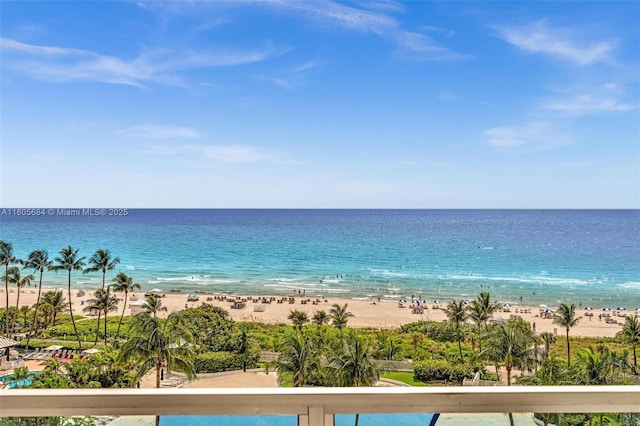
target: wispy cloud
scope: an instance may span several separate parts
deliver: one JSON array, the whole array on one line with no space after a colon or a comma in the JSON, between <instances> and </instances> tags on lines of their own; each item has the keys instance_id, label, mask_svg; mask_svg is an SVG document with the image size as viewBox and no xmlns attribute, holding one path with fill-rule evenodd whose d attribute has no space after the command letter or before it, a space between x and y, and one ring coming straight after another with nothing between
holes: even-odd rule
<instances>
[{"instance_id":1,"label":"wispy cloud","mask_svg":"<svg viewBox=\"0 0 640 426\"><path fill-rule=\"evenodd\" d=\"M96 81L106 83L130 85L141 87L149 83L183 86L179 72L193 69L231 66L263 61L271 57L282 54L285 50L279 50L270 45L254 51L236 51L226 48L204 51L196 51L187 49L176 51L164 49L147 50L130 60L104 55L90 51L54 46L31 45L5 38L0 38L0 47L3 51L15 53L11 56L5 56L4 60L6 65L38 79L56 82L83 81Z\"/></svg>"},{"instance_id":2,"label":"wispy cloud","mask_svg":"<svg viewBox=\"0 0 640 426\"><path fill-rule=\"evenodd\" d=\"M625 100L626 96L625 89L621 84L610 82L597 86L581 86L578 88L569 90L572 94L566 95L567 89L562 89L563 94L546 101L542 103L542 108L547 110L554 111L571 116L579 116L606 113L622 113L640 109L640 102L629 102Z\"/></svg>"},{"instance_id":3,"label":"wispy cloud","mask_svg":"<svg viewBox=\"0 0 640 426\"><path fill-rule=\"evenodd\" d=\"M558 100L550 102L543 106L547 109L557 111L571 115L584 115L608 112L626 112L640 109L640 104L633 104L625 103L613 97L600 97L588 95L580 95L566 100Z\"/></svg>"},{"instance_id":4,"label":"wispy cloud","mask_svg":"<svg viewBox=\"0 0 640 426\"><path fill-rule=\"evenodd\" d=\"M143 139L184 139L195 138L201 136L198 132L190 128L171 125L138 125L116 131L118 135L130 138Z\"/></svg>"},{"instance_id":5,"label":"wispy cloud","mask_svg":"<svg viewBox=\"0 0 640 426\"><path fill-rule=\"evenodd\" d=\"M277 86L285 89L289 89L291 87L290 83L287 79L280 77L276 77L264 75L253 75L252 78L256 80L262 81L266 81L272 83Z\"/></svg>"},{"instance_id":6,"label":"wispy cloud","mask_svg":"<svg viewBox=\"0 0 640 426\"><path fill-rule=\"evenodd\" d=\"M147 154L176 157L180 156L226 164L241 164L271 161L276 161L275 155L265 150L255 147L244 145L236 145L232 144L226 145L183 144L174 146L162 145L154 146L147 150Z\"/></svg>"},{"instance_id":7,"label":"wispy cloud","mask_svg":"<svg viewBox=\"0 0 640 426\"><path fill-rule=\"evenodd\" d=\"M194 14L211 7L223 8L236 7L262 7L290 13L323 26L336 27L351 31L375 34L394 43L402 54L396 56L409 59L434 60L459 60L467 57L439 44L424 34L409 31L402 28L402 23L390 13L401 13L405 11L405 6L395 1L367 1L350 3L349 5L332 1L264 0L247 1L236 2L164 2L144 3L144 7L161 8L167 12L183 14L188 13Z\"/></svg>"},{"instance_id":8,"label":"wispy cloud","mask_svg":"<svg viewBox=\"0 0 640 426\"><path fill-rule=\"evenodd\" d=\"M540 20L529 25L523 26L498 28L499 37L520 49L527 52L545 54L560 58L582 66L598 63L606 63L611 62L611 55L616 47L616 43L609 41L601 41L593 42L580 40L577 31L567 28L552 28L546 20Z\"/></svg>"},{"instance_id":9,"label":"wispy cloud","mask_svg":"<svg viewBox=\"0 0 640 426\"><path fill-rule=\"evenodd\" d=\"M495 127L482 132L487 144L495 148L504 149L520 149L525 148L533 150L540 150L556 148L571 143L571 138L550 123L546 122L533 122L522 125Z\"/></svg>"}]
</instances>

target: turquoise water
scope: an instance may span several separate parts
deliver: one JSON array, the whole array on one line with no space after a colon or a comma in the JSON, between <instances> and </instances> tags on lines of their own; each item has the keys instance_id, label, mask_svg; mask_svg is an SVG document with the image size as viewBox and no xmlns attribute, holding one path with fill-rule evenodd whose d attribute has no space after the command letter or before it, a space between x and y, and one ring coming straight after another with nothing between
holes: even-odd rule
<instances>
[{"instance_id":1,"label":"turquoise water","mask_svg":"<svg viewBox=\"0 0 640 426\"><path fill-rule=\"evenodd\" d=\"M297 416L162 416L160 420L160 426L205 426L214 425L237 426L297 426ZM388 426L391 424L421 426L427 426L434 425L437 418L432 414L361 414L359 420L359 426ZM335 426L353 426L355 423L355 415L335 415Z\"/></svg>"},{"instance_id":2,"label":"turquoise water","mask_svg":"<svg viewBox=\"0 0 640 426\"><path fill-rule=\"evenodd\" d=\"M623 306L632 310L640 305L640 213L636 210L296 210L129 210L125 216L64 216L57 213L36 217L0 216L0 238L13 244L16 256L25 257L31 250L44 248L53 256L69 244L88 257L98 248L108 248L123 261L109 278L121 271L127 273L146 290L156 287L191 292L282 295L305 289L307 295L396 300L416 293L427 299L469 298L486 289L503 301L554 304L565 301L600 306ZM100 274L85 275L78 273L73 276L73 287L96 288L100 282ZM65 274L46 273L45 286L64 286Z\"/></svg>"},{"instance_id":3,"label":"turquoise water","mask_svg":"<svg viewBox=\"0 0 640 426\"><path fill-rule=\"evenodd\" d=\"M17 383L12 383L7 387L11 388L22 387L31 385L33 381L33 377L28 377L27 379L21 380ZM6 383L6 381L10 379L12 375L3 375L5 376L0 376L0 383ZM37 371L31 371L30 374L33 375L40 373Z\"/></svg>"}]
</instances>

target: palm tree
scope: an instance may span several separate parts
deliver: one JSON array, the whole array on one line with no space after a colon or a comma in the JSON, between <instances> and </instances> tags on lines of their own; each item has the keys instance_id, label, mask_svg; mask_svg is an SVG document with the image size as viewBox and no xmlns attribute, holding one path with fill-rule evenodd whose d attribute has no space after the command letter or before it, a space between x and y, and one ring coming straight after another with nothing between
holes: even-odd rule
<instances>
[{"instance_id":1,"label":"palm tree","mask_svg":"<svg viewBox=\"0 0 640 426\"><path fill-rule=\"evenodd\" d=\"M343 341L343 352L334 359L331 365L338 369L339 384L342 386L350 386L354 387L367 386L372 386L374 382L378 380L379 376L379 371L373 362L373 359L371 347L365 341L354 334L347 341ZM359 420L359 413L355 414L355 426L358 426Z\"/></svg>"},{"instance_id":2,"label":"palm tree","mask_svg":"<svg viewBox=\"0 0 640 426\"><path fill-rule=\"evenodd\" d=\"M180 317L173 313L165 320L154 317L146 312L144 312L135 316L132 321L132 337L123 345L119 357L119 361L134 361L138 366L137 378L142 377L151 367L156 369L156 388L160 388L162 368L166 368L169 374L173 369L178 369L185 374L188 380L195 379L195 368L193 362L194 353L192 344L193 338L190 332L180 321ZM156 416L156 426L159 425L159 416Z\"/></svg>"},{"instance_id":3,"label":"palm tree","mask_svg":"<svg viewBox=\"0 0 640 426\"><path fill-rule=\"evenodd\" d=\"M479 351L482 352L482 340L480 336L482 336L481 328L482 329L486 330L488 321L499 308L501 305L497 302L491 302L490 292L481 292L476 299L471 301L468 308L469 318L475 323L477 334L479 337Z\"/></svg>"},{"instance_id":4,"label":"palm tree","mask_svg":"<svg viewBox=\"0 0 640 426\"><path fill-rule=\"evenodd\" d=\"M35 278L34 274L29 274L25 276L21 276L20 269L16 268L15 276L16 280L15 283L17 287L17 291L16 308L17 312L20 308L19 306L20 294L20 288L27 286L31 286L31 284Z\"/></svg>"},{"instance_id":5,"label":"palm tree","mask_svg":"<svg viewBox=\"0 0 640 426\"><path fill-rule=\"evenodd\" d=\"M87 299L87 306L82 310L86 312L97 310L104 313L104 344L107 345L107 326L108 312L112 312L117 311L118 302L116 296L111 295L108 286L106 290L97 290L94 294L95 299Z\"/></svg>"},{"instance_id":6,"label":"palm tree","mask_svg":"<svg viewBox=\"0 0 640 426\"><path fill-rule=\"evenodd\" d=\"M500 363L504 364L507 375L507 385L511 386L511 372L514 367L522 369L530 367L535 349L535 337L532 331L519 326L510 322L506 325L497 326L489 336L489 344L483 355L497 364ZM509 413L510 425L514 425L512 413Z\"/></svg>"},{"instance_id":7,"label":"palm tree","mask_svg":"<svg viewBox=\"0 0 640 426\"><path fill-rule=\"evenodd\" d=\"M19 283L20 277L20 271L18 267L12 266L6 270L4 279L6 283L15 284ZM10 335L11 331L14 331L14 325L15 317L10 312L17 312L17 306L15 310L11 309L11 310L7 309L5 317L8 328L7 337L11 337ZM19 296L19 290L18 293Z\"/></svg>"},{"instance_id":8,"label":"palm tree","mask_svg":"<svg viewBox=\"0 0 640 426\"><path fill-rule=\"evenodd\" d=\"M125 311L127 304L128 293L133 290L142 288L138 283L133 283L132 278L128 276L124 273L120 272L112 281L114 282L110 285L114 292L124 292L124 304L121 316L119 322L117 332L115 338L117 340Z\"/></svg>"},{"instance_id":9,"label":"palm tree","mask_svg":"<svg viewBox=\"0 0 640 426\"><path fill-rule=\"evenodd\" d=\"M349 318L355 316L351 312L347 311L348 304L341 306L338 304L333 304L330 313L332 324L341 331L347 324Z\"/></svg>"},{"instance_id":10,"label":"palm tree","mask_svg":"<svg viewBox=\"0 0 640 426\"><path fill-rule=\"evenodd\" d=\"M284 350L282 350L277 358L273 363L278 374L278 380L281 384L284 381L283 376L292 374L292 383L294 387L303 387L311 376L317 372L319 368L319 362L318 357L313 348L309 338L296 334L288 334L283 343Z\"/></svg>"},{"instance_id":11,"label":"palm tree","mask_svg":"<svg viewBox=\"0 0 640 426\"><path fill-rule=\"evenodd\" d=\"M456 302L456 300L452 300L452 303L449 304L445 310L446 315L450 322L454 324L455 329L456 333L456 339L458 343L460 361L464 363L462 352L461 343L462 339L460 331L462 324L468 319L468 314L465 306L463 301Z\"/></svg>"},{"instance_id":12,"label":"palm tree","mask_svg":"<svg viewBox=\"0 0 640 426\"><path fill-rule=\"evenodd\" d=\"M84 262L85 257L78 258L78 250L73 250L71 246L68 246L60 251L60 255L54 259L55 264L52 269L55 271L64 270L68 271L68 286L69 308L70 315L78 343L78 348L82 349L80 338L77 329L74 317L73 315L71 289L71 273L75 270L82 270L85 263Z\"/></svg>"},{"instance_id":13,"label":"palm tree","mask_svg":"<svg viewBox=\"0 0 640 426\"><path fill-rule=\"evenodd\" d=\"M43 294L41 302L44 306L45 304L50 306L52 311L52 322L54 326L58 313L62 312L67 306L67 302L66 302L62 291L48 291Z\"/></svg>"},{"instance_id":14,"label":"palm tree","mask_svg":"<svg viewBox=\"0 0 640 426\"><path fill-rule=\"evenodd\" d=\"M553 324L559 325L565 327L566 332L567 354L567 364L570 368L570 349L569 334L570 328L574 327L578 322L580 318L576 316L576 308L575 304L568 305L562 302L558 308L553 320Z\"/></svg>"},{"instance_id":15,"label":"palm tree","mask_svg":"<svg viewBox=\"0 0 640 426\"><path fill-rule=\"evenodd\" d=\"M298 310L291 310L287 320L290 320L295 328L301 333L303 325L309 322L308 316L306 312Z\"/></svg>"},{"instance_id":16,"label":"palm tree","mask_svg":"<svg viewBox=\"0 0 640 426\"><path fill-rule=\"evenodd\" d=\"M154 295L150 295L145 299L147 304L145 308L145 313L152 314L154 318L157 318L157 312L167 312L167 307L162 306L162 301L158 296Z\"/></svg>"},{"instance_id":17,"label":"palm tree","mask_svg":"<svg viewBox=\"0 0 640 426\"><path fill-rule=\"evenodd\" d=\"M317 325L320 326L325 325L323 324L328 324L331 320L330 316L323 310L316 310L312 318L312 322Z\"/></svg>"},{"instance_id":18,"label":"palm tree","mask_svg":"<svg viewBox=\"0 0 640 426\"><path fill-rule=\"evenodd\" d=\"M578 351L578 364L581 368L581 372L579 380L586 385L605 385L609 383L608 378L612 365L609 351L596 351L591 347Z\"/></svg>"},{"instance_id":19,"label":"palm tree","mask_svg":"<svg viewBox=\"0 0 640 426\"><path fill-rule=\"evenodd\" d=\"M120 261L119 257L112 258L109 250L99 249L90 257L88 262L89 266L83 270L84 274L101 271L102 273L102 285L101 289L104 290L105 288L106 272L109 270L113 270ZM96 342L93 344L97 343L98 334L100 327L101 315L102 311L99 311L96 333Z\"/></svg>"},{"instance_id":20,"label":"palm tree","mask_svg":"<svg viewBox=\"0 0 640 426\"><path fill-rule=\"evenodd\" d=\"M14 369L13 374L9 375L4 381L9 385L10 388L20 388L29 387L29 379L33 377L33 375L29 370L27 366L19 367Z\"/></svg>"},{"instance_id":21,"label":"palm tree","mask_svg":"<svg viewBox=\"0 0 640 426\"><path fill-rule=\"evenodd\" d=\"M9 313L9 289L8 285L9 281L9 273L8 269L10 264L15 263L17 259L13 254L13 249L12 244L4 241L0 239L0 264L5 265L5 288L6 310L6 334L8 338L10 331L10 327L8 315Z\"/></svg>"},{"instance_id":22,"label":"palm tree","mask_svg":"<svg viewBox=\"0 0 640 426\"><path fill-rule=\"evenodd\" d=\"M539 335L544 344L545 350L544 356L545 358L549 356L551 344L555 343L556 339L555 335L549 332L543 332Z\"/></svg>"},{"instance_id":23,"label":"palm tree","mask_svg":"<svg viewBox=\"0 0 640 426\"><path fill-rule=\"evenodd\" d=\"M636 374L638 374L637 358L636 353L636 349L640 340L640 320L635 316L627 316L621 333L624 340L631 344L633 353L634 369Z\"/></svg>"},{"instance_id":24,"label":"palm tree","mask_svg":"<svg viewBox=\"0 0 640 426\"><path fill-rule=\"evenodd\" d=\"M35 250L29 254L27 259L23 264L23 268L28 269L26 268L32 269L36 272L39 272L39 285L35 308L33 328L32 332L27 336L26 349L28 349L31 335L37 333L37 326L38 312L40 305L40 301L42 289L43 272L52 268L53 262L49 260L47 251L43 250Z\"/></svg>"}]
</instances>

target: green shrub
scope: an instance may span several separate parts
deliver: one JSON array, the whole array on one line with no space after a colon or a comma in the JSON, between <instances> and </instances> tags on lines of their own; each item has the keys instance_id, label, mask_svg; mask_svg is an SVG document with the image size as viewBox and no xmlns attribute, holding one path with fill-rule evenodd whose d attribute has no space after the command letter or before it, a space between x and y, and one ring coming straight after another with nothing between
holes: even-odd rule
<instances>
[{"instance_id":1,"label":"green shrub","mask_svg":"<svg viewBox=\"0 0 640 426\"><path fill-rule=\"evenodd\" d=\"M414 369L414 376L415 380L424 382L441 381L460 383L466 377L473 377L473 373L470 367L460 364L451 364L450 362L443 360L428 360L416 363Z\"/></svg>"},{"instance_id":2,"label":"green shrub","mask_svg":"<svg viewBox=\"0 0 640 426\"><path fill-rule=\"evenodd\" d=\"M241 370L245 359L245 355L228 352L208 352L196 356L194 360L195 369L197 373L211 373L228 371ZM257 367L260 354L258 351L250 351L246 357L247 368L255 368Z\"/></svg>"}]
</instances>

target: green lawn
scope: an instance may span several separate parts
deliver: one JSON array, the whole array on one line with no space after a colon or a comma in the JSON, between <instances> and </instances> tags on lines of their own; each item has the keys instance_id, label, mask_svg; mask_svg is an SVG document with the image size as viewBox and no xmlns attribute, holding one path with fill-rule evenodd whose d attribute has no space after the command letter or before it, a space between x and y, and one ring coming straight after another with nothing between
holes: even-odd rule
<instances>
[{"instance_id":1,"label":"green lawn","mask_svg":"<svg viewBox=\"0 0 640 426\"><path fill-rule=\"evenodd\" d=\"M392 371L390 372L381 373L381 377L398 381L405 383L411 386L428 386L423 382L414 380L414 372L406 372Z\"/></svg>"}]
</instances>

